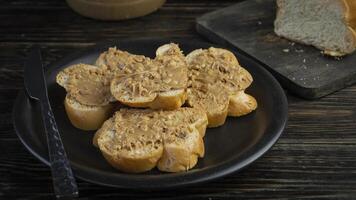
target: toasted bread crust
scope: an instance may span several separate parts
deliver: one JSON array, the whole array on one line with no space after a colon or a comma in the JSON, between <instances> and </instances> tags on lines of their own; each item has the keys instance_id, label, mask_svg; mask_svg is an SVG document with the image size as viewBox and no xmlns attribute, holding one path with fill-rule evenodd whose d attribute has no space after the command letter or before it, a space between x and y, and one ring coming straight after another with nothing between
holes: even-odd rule
<instances>
[{"instance_id":1,"label":"toasted bread crust","mask_svg":"<svg viewBox=\"0 0 356 200\"><path fill-rule=\"evenodd\" d=\"M101 127L101 126L105 120L106 120L110 117L113 112L115 106L111 103L103 106L89 106L83 105L78 102L75 102L75 100L70 100L70 97L67 95L64 101L65 109L68 117L73 126L74 126L79 129L86 130L96 130Z\"/></svg>"},{"instance_id":2,"label":"toasted bread crust","mask_svg":"<svg viewBox=\"0 0 356 200\"><path fill-rule=\"evenodd\" d=\"M257 107L257 102L255 98L250 95L247 94L242 91L230 97L228 112L229 117L230 116L237 117L245 115L251 112L251 110L255 110Z\"/></svg>"},{"instance_id":3,"label":"toasted bread crust","mask_svg":"<svg viewBox=\"0 0 356 200\"><path fill-rule=\"evenodd\" d=\"M163 146L159 147L156 151L151 152L148 156L142 157L133 158L126 155L125 154L115 155L110 154L105 151L101 150L101 152L104 157L111 166L121 171L129 173L140 173L148 171L154 168L157 164L159 160L162 156L163 150Z\"/></svg>"},{"instance_id":4,"label":"toasted bread crust","mask_svg":"<svg viewBox=\"0 0 356 200\"><path fill-rule=\"evenodd\" d=\"M208 127L211 128L218 127L224 124L228 115L228 107L225 107L224 109L219 112L207 112L208 120Z\"/></svg>"},{"instance_id":5,"label":"toasted bread crust","mask_svg":"<svg viewBox=\"0 0 356 200\"><path fill-rule=\"evenodd\" d=\"M186 100L187 96L186 92L183 90L179 90L173 95L168 94L170 93L161 93L157 95L155 99L151 102L137 102L119 101L126 105L131 107L142 108L161 109L170 110L174 110L179 108L183 105Z\"/></svg>"},{"instance_id":6,"label":"toasted bread crust","mask_svg":"<svg viewBox=\"0 0 356 200\"><path fill-rule=\"evenodd\" d=\"M195 143L192 147L192 149L190 149L185 146L181 146L169 144L165 144L163 154L159 161L157 165L157 168L162 171L169 172L175 172L186 171L192 168L197 164L198 158L199 157L203 157L204 155L204 144L203 140L198 131L199 130L195 130L195 134L199 135L199 138L197 135Z\"/></svg>"},{"instance_id":7,"label":"toasted bread crust","mask_svg":"<svg viewBox=\"0 0 356 200\"><path fill-rule=\"evenodd\" d=\"M119 157L114 157L110 155L103 151L101 151L103 156L108 162L111 166L121 171L129 173L140 173L151 170L152 169L156 166L158 161L161 157L162 153L162 149L161 147L159 152L158 150L154 155L153 153L150 157L144 158L139 158Z\"/></svg>"}]
</instances>

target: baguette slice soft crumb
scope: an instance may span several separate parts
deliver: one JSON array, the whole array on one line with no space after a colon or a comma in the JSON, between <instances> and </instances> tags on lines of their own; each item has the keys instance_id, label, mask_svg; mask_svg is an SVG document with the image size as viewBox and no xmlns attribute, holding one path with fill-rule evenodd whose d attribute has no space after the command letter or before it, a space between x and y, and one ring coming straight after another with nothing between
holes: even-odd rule
<instances>
[{"instance_id":1,"label":"baguette slice soft crumb","mask_svg":"<svg viewBox=\"0 0 356 200\"><path fill-rule=\"evenodd\" d=\"M126 67L120 68L116 71L116 76L111 83L111 92L116 99L122 103L129 106L156 109L172 110L181 107L184 103L186 99L187 75L187 67L184 56L176 44L167 44L158 48L156 53L157 55L154 60L146 60L138 64L134 64L130 61L121 65Z\"/></svg>"},{"instance_id":2,"label":"baguette slice soft crumb","mask_svg":"<svg viewBox=\"0 0 356 200\"><path fill-rule=\"evenodd\" d=\"M207 124L207 118L205 112L194 108L179 108L178 110L170 111L164 111L145 109L146 110L136 109L122 109L116 112L114 116L105 122L103 126L98 130L93 139L93 144L98 147L108 162L114 167L122 171L133 173L137 173L147 171L157 166L160 171L173 172L185 171L195 166L198 158L204 156L204 149L203 138Z\"/></svg>"},{"instance_id":3,"label":"baguette slice soft crumb","mask_svg":"<svg viewBox=\"0 0 356 200\"><path fill-rule=\"evenodd\" d=\"M190 106L200 108L206 111L207 113L209 123L207 127L215 127L223 125L227 116L240 116L248 114L257 108L257 102L252 96L245 94L244 90L252 83L253 79L250 73L240 66L234 54L224 49L214 48L194 50L186 56L189 72L189 81L187 102Z\"/></svg>"},{"instance_id":4,"label":"baguette slice soft crumb","mask_svg":"<svg viewBox=\"0 0 356 200\"><path fill-rule=\"evenodd\" d=\"M356 13L356 5L355 0L277 0L277 16L274 24L275 26L275 33L279 36L298 42L314 46L330 56L342 56L354 52L356 48Z\"/></svg>"}]
</instances>

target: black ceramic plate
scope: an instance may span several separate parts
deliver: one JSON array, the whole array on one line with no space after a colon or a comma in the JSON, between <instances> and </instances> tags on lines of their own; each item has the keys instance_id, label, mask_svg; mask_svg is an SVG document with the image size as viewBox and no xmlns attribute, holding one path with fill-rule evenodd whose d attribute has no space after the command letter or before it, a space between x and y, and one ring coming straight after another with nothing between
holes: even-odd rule
<instances>
[{"instance_id":1,"label":"black ceramic plate","mask_svg":"<svg viewBox=\"0 0 356 200\"><path fill-rule=\"evenodd\" d=\"M163 44L171 41L178 42L185 53L198 48L205 48L216 45L199 41L189 40L165 40L143 39L139 40L128 40L117 42L113 42L95 46L89 50L71 55L47 67L46 75L50 100L62 138L65 148L76 176L81 179L98 184L123 188L154 189L164 189L204 182L238 171L262 156L279 138L285 126L287 119L287 103L285 95L281 87L269 72L252 60L238 53L235 53L241 64L253 75L254 81L248 92L258 100L258 110L246 116L238 118L229 117L224 125L218 128L207 129L205 139L206 154L204 158L199 160L198 165L188 172L176 173L163 173L156 170L141 174L126 174L112 168L104 159L98 150L92 144L93 132L87 132L74 128L70 123L66 115L63 104L65 91L55 83L55 76L62 69L70 65L78 63L85 63L92 64L101 52L105 51L110 46L116 46L121 49L134 53L153 57L156 48ZM13 113L15 129L20 139L30 152L43 162L49 164L47 155L46 138L42 128L41 118L38 105L27 98L24 92L21 92L16 100Z\"/></svg>"}]
</instances>

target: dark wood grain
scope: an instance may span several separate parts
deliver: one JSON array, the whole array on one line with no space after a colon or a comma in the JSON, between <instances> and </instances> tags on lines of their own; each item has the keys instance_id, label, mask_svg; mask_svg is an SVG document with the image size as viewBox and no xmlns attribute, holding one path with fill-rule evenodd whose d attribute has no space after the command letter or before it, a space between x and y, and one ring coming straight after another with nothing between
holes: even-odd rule
<instances>
[{"instance_id":1,"label":"dark wood grain","mask_svg":"<svg viewBox=\"0 0 356 200\"><path fill-rule=\"evenodd\" d=\"M54 0L39 0L35 1L23 0L6 1L0 0L0 139L0 199L54 199L49 168L32 156L21 143L14 133L11 117L12 106L17 93L22 87L22 67L25 56L32 44L40 44L44 53L45 62L49 63L76 50L84 48L102 40L150 36L197 38L194 28L195 17L216 9L238 2L231 0L197 0L193 1L185 0L170 1L159 11L143 18L120 22L101 22L81 17L68 9L64 1ZM228 199L232 198L251 199L356 199L356 86L353 86L316 101L306 101L288 94L289 108L289 120L287 128L278 143L262 158L243 171L206 184L173 191L151 192L129 191L99 186L82 181L78 181L81 199L196 199Z\"/></svg>"},{"instance_id":2,"label":"dark wood grain","mask_svg":"<svg viewBox=\"0 0 356 200\"><path fill-rule=\"evenodd\" d=\"M250 0L211 12L202 16L197 19L197 31L206 37L213 41L230 45L237 48L258 60L262 63L279 78L282 85L289 90L298 95L305 98L312 99L319 98L350 85L356 82L356 54L351 54L340 59L336 59L323 55L320 50L311 46L299 44L279 37L274 33L274 22L276 14L276 0Z\"/></svg>"}]
</instances>

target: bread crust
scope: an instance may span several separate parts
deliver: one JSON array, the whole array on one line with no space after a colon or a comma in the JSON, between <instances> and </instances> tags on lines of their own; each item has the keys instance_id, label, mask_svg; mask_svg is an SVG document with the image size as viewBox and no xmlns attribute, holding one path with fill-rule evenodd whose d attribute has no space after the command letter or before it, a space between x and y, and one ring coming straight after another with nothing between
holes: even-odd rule
<instances>
[{"instance_id":1,"label":"bread crust","mask_svg":"<svg viewBox=\"0 0 356 200\"><path fill-rule=\"evenodd\" d=\"M105 0L109 3L104 3L103 1L99 1L75 0L67 0L68 5L74 10L84 16L97 19L106 20L119 20L128 19L136 17L143 16L152 12L160 7L164 4L165 0L143 0L145 1L139 0L111 1Z\"/></svg>"},{"instance_id":2,"label":"bread crust","mask_svg":"<svg viewBox=\"0 0 356 200\"><path fill-rule=\"evenodd\" d=\"M197 164L198 158L199 157L203 157L204 155L204 147L203 138L199 137L193 150L188 150L185 146L171 145L166 145L164 146L164 150L162 156L157 164L157 168L161 171L170 172L176 172L187 171L192 168Z\"/></svg>"},{"instance_id":3,"label":"bread crust","mask_svg":"<svg viewBox=\"0 0 356 200\"><path fill-rule=\"evenodd\" d=\"M109 118L113 112L115 107L116 106L112 103L102 106L87 106L74 101L74 99L70 100L70 97L67 95L64 101L64 104L67 115L72 125L79 129L86 130L96 130L102 126L103 122Z\"/></svg>"},{"instance_id":4,"label":"bread crust","mask_svg":"<svg viewBox=\"0 0 356 200\"><path fill-rule=\"evenodd\" d=\"M186 90L181 89L183 90L176 90L175 94L173 95L169 94L169 92L162 92L155 96L154 100L150 101L128 101L117 96L117 100L121 102L123 104L131 107L142 108L160 109L169 110L174 110L181 107L183 105L187 98Z\"/></svg>"},{"instance_id":5,"label":"bread crust","mask_svg":"<svg viewBox=\"0 0 356 200\"><path fill-rule=\"evenodd\" d=\"M222 126L225 122L228 115L228 110L229 106L225 106L223 110L220 112L207 112L208 120L208 127L211 128Z\"/></svg>"},{"instance_id":6,"label":"bread crust","mask_svg":"<svg viewBox=\"0 0 356 200\"><path fill-rule=\"evenodd\" d=\"M151 170L152 169L156 166L158 161L161 157L163 152L163 147L161 146L158 150L150 154L150 155L146 157L134 158L125 156L127 155L122 154L118 156L114 156L109 154L104 151L101 151L102 154L111 166L119 170L130 173L140 173Z\"/></svg>"},{"instance_id":7,"label":"bread crust","mask_svg":"<svg viewBox=\"0 0 356 200\"><path fill-rule=\"evenodd\" d=\"M250 95L245 93L244 91L240 91L239 93L231 96L230 98L228 111L228 115L230 116L237 117L245 115L251 112L251 110L255 110L257 107L257 102L255 98Z\"/></svg>"}]
</instances>

